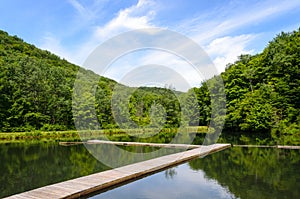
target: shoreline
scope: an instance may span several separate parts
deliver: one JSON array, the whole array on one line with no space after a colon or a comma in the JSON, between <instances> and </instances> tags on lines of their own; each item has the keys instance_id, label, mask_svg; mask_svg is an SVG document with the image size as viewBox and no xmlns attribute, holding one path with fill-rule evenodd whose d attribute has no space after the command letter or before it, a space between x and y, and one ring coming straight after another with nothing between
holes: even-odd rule
<instances>
[{"instance_id":1,"label":"shoreline","mask_svg":"<svg viewBox=\"0 0 300 199\"><path fill-rule=\"evenodd\" d=\"M45 140L50 141L60 141L69 140L69 141L73 140L75 141L85 139L89 139L94 137L97 138L103 136L117 136L132 135L132 136L146 133L150 135L152 134L154 135L159 133L156 132L163 133L175 133L179 130L183 133L207 133L207 126L189 126L191 127L176 128L172 128L158 129L154 128L136 129L115 129L93 130L83 130L79 131L75 130L61 131L43 131L21 132L0 132L0 143L20 142L29 141L41 141Z\"/></svg>"}]
</instances>

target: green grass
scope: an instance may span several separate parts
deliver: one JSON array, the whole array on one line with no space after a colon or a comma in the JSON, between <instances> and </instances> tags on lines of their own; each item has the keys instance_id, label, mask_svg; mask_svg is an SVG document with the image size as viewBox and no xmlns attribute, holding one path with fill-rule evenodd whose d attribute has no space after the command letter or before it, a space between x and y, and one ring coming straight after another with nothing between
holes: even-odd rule
<instances>
[{"instance_id":1,"label":"green grass","mask_svg":"<svg viewBox=\"0 0 300 199\"><path fill-rule=\"evenodd\" d=\"M0 141L1 143L14 142L25 142L34 140L35 141L53 141L72 140L80 140L80 138L77 132L75 131L71 131L51 132L42 132L38 131L36 132L18 132L4 133L0 133Z\"/></svg>"},{"instance_id":2,"label":"green grass","mask_svg":"<svg viewBox=\"0 0 300 199\"><path fill-rule=\"evenodd\" d=\"M78 141L88 139L94 139L106 136L122 136L128 134L132 136L142 134L147 134L148 138L151 134L156 135L159 129L152 128L146 128L144 129L113 129L95 130L75 131L77 130L63 131L57 131L45 132L41 131L29 132L20 132L0 133L0 143L19 142L42 141ZM207 132L207 126L192 126L190 127L186 127L178 129L169 128L161 129L160 132L167 133L179 132L184 133L194 132L203 133Z\"/></svg>"}]
</instances>

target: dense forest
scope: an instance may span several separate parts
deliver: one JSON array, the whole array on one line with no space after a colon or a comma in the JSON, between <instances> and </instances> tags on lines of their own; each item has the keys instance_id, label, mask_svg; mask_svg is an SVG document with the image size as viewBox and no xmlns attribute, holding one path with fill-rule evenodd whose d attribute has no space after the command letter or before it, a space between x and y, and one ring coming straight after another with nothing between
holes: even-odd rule
<instances>
[{"instance_id":1,"label":"dense forest","mask_svg":"<svg viewBox=\"0 0 300 199\"><path fill-rule=\"evenodd\" d=\"M206 126L210 124L211 112L211 89L220 77L224 80L226 99L226 113L225 132L246 132L244 134L259 133L271 136L279 139L283 138L300 140L300 55L300 29L289 33L281 33L274 38L261 53L254 55L241 55L235 63L227 65L226 70L219 76L203 82L200 87L191 89L185 93L176 91L172 88L131 88L104 77L100 77L92 72L70 63L47 51L41 50L32 45L26 43L16 36L9 36L6 32L0 31L0 132L43 130L47 131L75 129L73 115L84 120L90 117L90 110L83 108L91 105L96 109L97 121L92 121L88 128L92 128L95 122L100 123L100 127L107 129L116 128L159 127L169 128L183 126ZM72 99L77 92L73 90L75 79L83 75L87 81L97 81L97 87L93 104L83 104ZM121 88L118 93L114 93L116 87ZM72 105L81 111L72 110ZM117 99L127 99L122 101Z\"/></svg>"},{"instance_id":2,"label":"dense forest","mask_svg":"<svg viewBox=\"0 0 300 199\"><path fill-rule=\"evenodd\" d=\"M238 61L233 64L228 65L226 71L221 74L225 84L225 88L227 104L226 124L225 129L233 131L258 132L268 134L270 132L273 138L293 139L299 143L300 137L300 44L300 29L289 33L281 33L269 43L262 53L253 56L247 55L241 55Z\"/></svg>"},{"instance_id":3,"label":"dense forest","mask_svg":"<svg viewBox=\"0 0 300 199\"><path fill-rule=\"evenodd\" d=\"M75 129L73 116L83 121L89 121L88 129L96 129L97 124L100 123L100 127L105 129L122 128L152 127L169 128L178 127L183 124L187 126L191 125L195 126L199 125L197 119L189 122L189 115L194 113L188 113L182 114L184 107L180 107L180 104L187 104L181 100L192 101L188 104L197 104L195 95L189 94L188 100L184 93L176 91L172 88L149 88L145 87L137 88L133 88L121 85L110 79L98 75L91 71L86 70L68 62L47 51L41 50L32 45L26 43L16 36L9 36L6 32L0 31L0 79L1 83L0 90L0 132L8 132L40 130L46 131L65 130ZM73 100L79 89L80 98L86 99L95 97L95 100L79 101ZM89 85L96 82L97 88L95 94L88 91ZM77 77L82 85L74 90L74 82ZM90 109L96 109L97 120L93 119ZM181 115L185 115L184 119Z\"/></svg>"}]
</instances>

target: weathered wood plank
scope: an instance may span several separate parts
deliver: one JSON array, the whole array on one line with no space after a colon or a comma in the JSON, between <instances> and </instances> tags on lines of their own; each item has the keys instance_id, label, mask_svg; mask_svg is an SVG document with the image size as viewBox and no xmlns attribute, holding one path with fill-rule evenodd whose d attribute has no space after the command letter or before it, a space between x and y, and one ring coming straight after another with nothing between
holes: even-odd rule
<instances>
[{"instance_id":1,"label":"weathered wood plank","mask_svg":"<svg viewBox=\"0 0 300 199\"><path fill-rule=\"evenodd\" d=\"M300 149L300 146L291 146L283 145L285 146L279 145L272 145L274 146L268 145L232 145L235 147L247 147L252 148L250 147L265 148L272 148L287 149Z\"/></svg>"},{"instance_id":2,"label":"weathered wood plank","mask_svg":"<svg viewBox=\"0 0 300 199\"><path fill-rule=\"evenodd\" d=\"M278 145L277 148L284 149L300 149L300 146L282 146Z\"/></svg>"},{"instance_id":3,"label":"weathered wood plank","mask_svg":"<svg viewBox=\"0 0 300 199\"><path fill-rule=\"evenodd\" d=\"M171 148L175 148L192 149L199 148L199 145L181 144L169 144L153 143L135 142L117 142L113 141L99 140L90 140L85 143L90 144L111 144L115 145L132 146L145 146L158 147Z\"/></svg>"},{"instance_id":4,"label":"weathered wood plank","mask_svg":"<svg viewBox=\"0 0 300 199\"><path fill-rule=\"evenodd\" d=\"M275 148L278 146L264 145L232 145L235 147L247 147L252 148L250 147L261 148Z\"/></svg>"}]
</instances>

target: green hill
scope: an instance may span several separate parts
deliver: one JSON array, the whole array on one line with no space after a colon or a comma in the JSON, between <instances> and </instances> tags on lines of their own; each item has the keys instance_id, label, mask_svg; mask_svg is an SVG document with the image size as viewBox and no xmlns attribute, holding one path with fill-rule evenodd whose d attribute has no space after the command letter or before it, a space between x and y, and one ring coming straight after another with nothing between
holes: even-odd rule
<instances>
[{"instance_id":1,"label":"green hill","mask_svg":"<svg viewBox=\"0 0 300 199\"><path fill-rule=\"evenodd\" d=\"M73 115L89 125L82 128L93 129L97 127L96 123L100 123L100 128L121 128L117 124L112 113L112 107L116 107L114 111L117 113L117 117L123 117L128 120L121 120L121 127L128 128L133 128L137 126L154 127L158 125L162 125L163 115L157 118L162 121L151 121L151 106L156 102L160 104L165 108L166 120L164 127L178 127L182 121L178 118L180 110L176 96L183 93L164 88L132 88L121 85L110 79L99 76L91 71L86 70L67 61L47 51L39 49L32 45L26 43L16 36L9 36L6 32L0 31L0 132L43 130L49 131L54 130L68 130L75 129ZM94 101L89 99L86 101L78 103L72 99L74 84L77 74L82 82L80 98L89 98L91 93L84 91L88 89L86 85L96 82L97 88ZM129 110L123 109L124 106L128 106L127 101L111 100L114 88L117 85L122 88L116 95L120 98L128 97L131 93ZM91 109L96 109L97 119L92 118Z\"/></svg>"},{"instance_id":2,"label":"green hill","mask_svg":"<svg viewBox=\"0 0 300 199\"><path fill-rule=\"evenodd\" d=\"M78 73L85 77L85 81L97 80L96 99L89 104L79 103L74 106L77 111L74 116L88 122L92 113L84 107L92 106L96 108L97 120L92 120L86 128L91 129L99 122L101 128L133 128L137 125L144 127L154 127L161 125L168 128L183 125L209 125L211 121L211 101L209 88L214 88L217 82L216 77L204 82L201 87L190 89L186 94L165 88L132 88L117 84L114 80L99 76L91 71L85 70L47 51L42 50L24 42L16 36L9 36L6 32L0 31L0 131L26 131L38 129L43 130L68 130L75 129L72 108L72 103L78 103L72 99L74 83ZM282 33L276 36L261 53L254 55L241 55L238 61L227 66L226 71L220 75L224 81L226 100L226 112L225 132L231 134L238 132L248 135L258 133L284 143L299 143L300 138L300 29L289 33ZM114 95L115 85L122 88L116 95L116 99L123 98L128 100L111 100ZM217 124L220 117L216 116L213 122ZM115 120L121 121L121 126L117 124ZM225 112L225 109L220 109L218 113ZM160 111L159 106L163 106L164 111ZM185 111L185 117L180 116ZM196 96L196 104L194 98L194 92Z\"/></svg>"},{"instance_id":3,"label":"green hill","mask_svg":"<svg viewBox=\"0 0 300 199\"><path fill-rule=\"evenodd\" d=\"M74 83L79 67L47 51L39 49L32 45L26 43L22 40L15 36L9 36L6 32L0 31L0 131L28 131L36 129L49 130L63 130L74 129L74 125L72 113L72 91ZM116 83L114 81L102 77L100 82L105 82L107 85ZM80 71L90 76L97 75L90 71L82 70Z\"/></svg>"},{"instance_id":4,"label":"green hill","mask_svg":"<svg viewBox=\"0 0 300 199\"><path fill-rule=\"evenodd\" d=\"M226 111L225 124L223 131L225 135L242 135L246 136L244 140L246 144L249 137L271 140L273 143L290 144L300 144L300 44L300 28L299 30L288 33L283 32L274 38L261 53L254 55L241 55L235 63L227 65L226 70L221 75L204 82L200 88L194 88L194 92L196 93L200 112L199 125L209 125L211 114L211 108L210 91L214 90L216 84L221 82L217 80L222 77L225 86L226 102L226 110L221 108L218 112L223 113ZM217 122L221 120L217 116L213 119ZM217 103L224 103L222 100Z\"/></svg>"},{"instance_id":5,"label":"green hill","mask_svg":"<svg viewBox=\"0 0 300 199\"><path fill-rule=\"evenodd\" d=\"M261 134L270 135L274 139L285 139L280 142L289 143L300 143L300 28L299 30L288 33L282 33L276 36L261 53L253 56L247 55L240 56L238 61L228 66L225 72L221 74L225 84L225 88L227 104L226 129L232 131L241 131L250 133L257 132Z\"/></svg>"}]
</instances>

